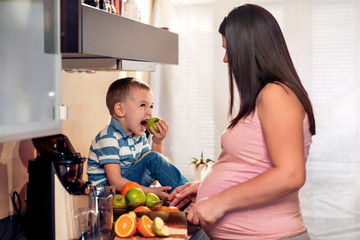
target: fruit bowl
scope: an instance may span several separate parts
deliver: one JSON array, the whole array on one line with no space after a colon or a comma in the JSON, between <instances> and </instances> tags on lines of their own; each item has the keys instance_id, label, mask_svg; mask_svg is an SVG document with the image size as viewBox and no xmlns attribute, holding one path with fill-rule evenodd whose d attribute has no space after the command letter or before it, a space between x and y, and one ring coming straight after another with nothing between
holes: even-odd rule
<instances>
[{"instance_id":1,"label":"fruit bowl","mask_svg":"<svg viewBox=\"0 0 360 240\"><path fill-rule=\"evenodd\" d=\"M152 210L156 208L161 207L163 204L163 200L161 199L159 200L151 201L147 200L146 202L146 206L150 208Z\"/></svg>"},{"instance_id":2,"label":"fruit bowl","mask_svg":"<svg viewBox=\"0 0 360 240\"><path fill-rule=\"evenodd\" d=\"M143 206L145 205L145 202L141 202L143 203L127 203L127 210L130 211L134 210L136 207Z\"/></svg>"},{"instance_id":3,"label":"fruit bowl","mask_svg":"<svg viewBox=\"0 0 360 240\"><path fill-rule=\"evenodd\" d=\"M127 206L124 202L123 204L119 204L113 205L113 217L114 221L121 215L127 212Z\"/></svg>"},{"instance_id":4,"label":"fruit bowl","mask_svg":"<svg viewBox=\"0 0 360 240\"><path fill-rule=\"evenodd\" d=\"M140 203L129 203L125 204L127 205L127 210L130 211L134 210L137 207L142 206L146 206L150 208L152 210L159 207L163 205L163 200L161 199L156 201L151 201L147 200L146 202Z\"/></svg>"}]
</instances>

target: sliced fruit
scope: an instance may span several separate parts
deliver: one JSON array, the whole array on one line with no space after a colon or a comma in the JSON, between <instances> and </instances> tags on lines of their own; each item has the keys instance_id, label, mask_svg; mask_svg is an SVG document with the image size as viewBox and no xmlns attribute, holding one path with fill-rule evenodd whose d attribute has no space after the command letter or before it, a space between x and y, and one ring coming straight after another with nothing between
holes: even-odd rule
<instances>
[{"instance_id":1,"label":"sliced fruit","mask_svg":"<svg viewBox=\"0 0 360 240\"><path fill-rule=\"evenodd\" d=\"M138 224L137 227L138 231L142 236L147 237L154 237L155 235L155 234L152 229L152 225L153 221L146 215L142 215L138 220Z\"/></svg>"},{"instance_id":2,"label":"sliced fruit","mask_svg":"<svg viewBox=\"0 0 360 240\"><path fill-rule=\"evenodd\" d=\"M170 231L168 227L168 226L165 225L163 219L162 219L159 217L155 217L155 219L153 221L152 226L153 232L154 232L156 236L163 237L171 236L170 235Z\"/></svg>"},{"instance_id":3,"label":"sliced fruit","mask_svg":"<svg viewBox=\"0 0 360 240\"><path fill-rule=\"evenodd\" d=\"M132 216L132 218L133 216L135 220L137 220L137 216L135 212L134 211L130 211L128 214Z\"/></svg>"},{"instance_id":4,"label":"sliced fruit","mask_svg":"<svg viewBox=\"0 0 360 240\"><path fill-rule=\"evenodd\" d=\"M152 210L148 207L144 206L141 206L137 207L132 211L136 213L137 212L145 212L150 211Z\"/></svg>"},{"instance_id":5,"label":"sliced fruit","mask_svg":"<svg viewBox=\"0 0 360 240\"><path fill-rule=\"evenodd\" d=\"M129 214L122 214L116 221L114 227L115 232L117 236L122 237L129 237L135 234L137 228L137 224L135 219L134 218L134 217Z\"/></svg>"},{"instance_id":6,"label":"sliced fruit","mask_svg":"<svg viewBox=\"0 0 360 240\"><path fill-rule=\"evenodd\" d=\"M128 190L132 188L136 187L141 189L141 185L135 182L126 182L128 183L124 184L120 191L121 195L125 196Z\"/></svg>"}]
</instances>

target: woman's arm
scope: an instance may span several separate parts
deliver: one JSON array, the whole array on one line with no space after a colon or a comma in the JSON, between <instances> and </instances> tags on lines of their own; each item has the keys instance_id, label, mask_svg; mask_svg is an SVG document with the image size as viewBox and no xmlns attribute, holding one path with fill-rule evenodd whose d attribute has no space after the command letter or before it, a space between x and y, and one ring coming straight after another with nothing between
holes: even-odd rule
<instances>
[{"instance_id":1,"label":"woman's arm","mask_svg":"<svg viewBox=\"0 0 360 240\"><path fill-rule=\"evenodd\" d=\"M220 193L200 201L196 203L188 215L188 219L195 224L213 223L227 212L235 209L239 209L249 207L276 200L300 189L305 182L306 174L303 148L303 121L305 114L301 103L292 91L288 88L282 85L276 84L269 84L263 89L260 101L258 107L259 116L264 135L267 148L273 167L261 174L245 182L227 189Z\"/></svg>"}]
</instances>

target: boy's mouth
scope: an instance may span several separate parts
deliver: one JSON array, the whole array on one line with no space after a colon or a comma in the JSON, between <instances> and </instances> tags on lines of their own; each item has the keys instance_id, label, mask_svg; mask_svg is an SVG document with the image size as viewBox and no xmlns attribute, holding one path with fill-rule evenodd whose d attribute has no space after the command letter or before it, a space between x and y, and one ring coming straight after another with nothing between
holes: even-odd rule
<instances>
[{"instance_id":1,"label":"boy's mouth","mask_svg":"<svg viewBox=\"0 0 360 240\"><path fill-rule=\"evenodd\" d=\"M142 122L141 120L141 125L143 125L146 129L147 121L148 120L143 120Z\"/></svg>"}]
</instances>

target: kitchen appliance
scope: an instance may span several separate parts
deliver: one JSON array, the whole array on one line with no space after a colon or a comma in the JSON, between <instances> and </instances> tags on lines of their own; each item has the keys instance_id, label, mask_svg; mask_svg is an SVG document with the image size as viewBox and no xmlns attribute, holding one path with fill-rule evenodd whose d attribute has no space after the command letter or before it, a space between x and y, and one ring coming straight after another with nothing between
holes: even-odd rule
<instances>
[{"instance_id":1,"label":"kitchen appliance","mask_svg":"<svg viewBox=\"0 0 360 240\"><path fill-rule=\"evenodd\" d=\"M79 239L82 233L79 226L79 214L83 214L83 209L89 209L89 194L92 190L91 182L82 181L83 164L85 160L80 154L75 151L68 138L62 134L38 138L33 139L33 143L39 155L36 159L29 161L28 171L29 175L29 180L27 188L27 196L26 200L27 204L27 235L28 239L66 239Z\"/></svg>"}]
</instances>

